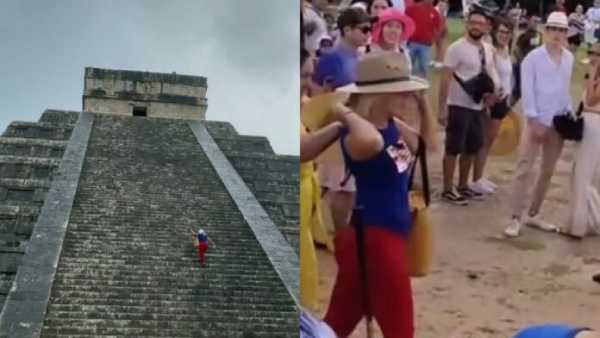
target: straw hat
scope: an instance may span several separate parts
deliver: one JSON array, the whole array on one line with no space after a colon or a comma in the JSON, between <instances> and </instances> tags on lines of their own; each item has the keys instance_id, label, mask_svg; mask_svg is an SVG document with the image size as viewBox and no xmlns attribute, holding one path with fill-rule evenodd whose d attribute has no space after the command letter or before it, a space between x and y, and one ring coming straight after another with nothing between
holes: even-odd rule
<instances>
[{"instance_id":1,"label":"straw hat","mask_svg":"<svg viewBox=\"0 0 600 338\"><path fill-rule=\"evenodd\" d=\"M499 132L491 149L491 154L498 156L508 155L514 152L518 147L520 143L522 127L521 118L512 110L502 121Z\"/></svg>"},{"instance_id":2,"label":"straw hat","mask_svg":"<svg viewBox=\"0 0 600 338\"><path fill-rule=\"evenodd\" d=\"M414 21L410 17L406 15L402 12L396 9L391 8L383 11L378 15L377 21L373 24L372 35L372 42L379 43L382 39L383 28L387 23L395 21L400 22L403 27L402 33L400 37L398 42L403 42L407 41L410 36L412 36L416 29Z\"/></svg>"},{"instance_id":3,"label":"straw hat","mask_svg":"<svg viewBox=\"0 0 600 338\"><path fill-rule=\"evenodd\" d=\"M357 70L357 82L337 89L336 91L353 94L369 94L388 93L411 92L423 90L429 88L429 84L426 80L410 75L410 69L405 55L401 53L390 51L386 51L380 53L368 54L358 63Z\"/></svg>"},{"instance_id":4,"label":"straw hat","mask_svg":"<svg viewBox=\"0 0 600 338\"><path fill-rule=\"evenodd\" d=\"M302 104L301 113L301 120L303 125L310 130L313 131L317 130L331 122L333 118L332 114L333 108L338 104L343 103L348 99L349 94L341 92L335 92L321 95L306 99Z\"/></svg>"},{"instance_id":5,"label":"straw hat","mask_svg":"<svg viewBox=\"0 0 600 338\"><path fill-rule=\"evenodd\" d=\"M560 12L556 11L558 12L552 12L548 17L546 21L546 27L555 27L568 29L568 19L565 13L564 12Z\"/></svg>"}]
</instances>

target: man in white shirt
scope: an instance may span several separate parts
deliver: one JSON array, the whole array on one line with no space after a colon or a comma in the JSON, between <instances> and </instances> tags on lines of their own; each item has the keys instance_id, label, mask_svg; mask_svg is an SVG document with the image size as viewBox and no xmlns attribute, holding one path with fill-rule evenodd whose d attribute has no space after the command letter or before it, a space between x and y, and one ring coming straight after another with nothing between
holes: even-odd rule
<instances>
[{"instance_id":1,"label":"man in white shirt","mask_svg":"<svg viewBox=\"0 0 600 338\"><path fill-rule=\"evenodd\" d=\"M327 8L328 4L328 0L303 0L305 3L303 11L304 29L306 35L305 39L305 48L314 56L319 48L320 41L323 39L328 37L328 28L327 23L323 15L324 12Z\"/></svg>"},{"instance_id":2,"label":"man in white shirt","mask_svg":"<svg viewBox=\"0 0 600 338\"><path fill-rule=\"evenodd\" d=\"M572 110L572 103L570 93L570 85L574 60L574 56L564 45L568 29L568 20L566 14L562 12L552 12L548 18L545 26L544 39L544 44L530 52L525 58L521 66L521 85L524 114L527 118L527 124L515 175L513 195L511 199L512 211L510 224L505 230L505 235L511 237L517 237L523 224L538 228L547 231L556 231L557 227L540 219L539 212L546 194L558 160L562 151L563 140L553 126L553 117ZM528 191L532 185L534 163L542 152L540 172L533 193L533 198L529 204ZM526 217L522 220L522 214L530 204Z\"/></svg>"},{"instance_id":3,"label":"man in white shirt","mask_svg":"<svg viewBox=\"0 0 600 338\"><path fill-rule=\"evenodd\" d=\"M479 10L472 10L466 18L466 35L450 45L445 56L439 93L439 118L443 121L447 115L445 152L443 162L443 185L442 200L455 205L467 205L469 199L478 200L484 198L481 193L473 190L469 187L468 178L476 156L483 145L484 136L483 121L486 106L489 107L499 83L494 61L492 46L483 42L483 38L489 28L489 21L486 13ZM495 83L476 99L474 93L470 93L458 82L459 78L464 83L479 75L483 70L490 78ZM458 159L459 163L459 174L458 187L454 188L454 175Z\"/></svg>"},{"instance_id":4,"label":"man in white shirt","mask_svg":"<svg viewBox=\"0 0 600 338\"><path fill-rule=\"evenodd\" d=\"M600 0L594 0L594 6L589 8L586 13L586 42L591 43L598 41L600 30L599 31L600 25Z\"/></svg>"}]
</instances>

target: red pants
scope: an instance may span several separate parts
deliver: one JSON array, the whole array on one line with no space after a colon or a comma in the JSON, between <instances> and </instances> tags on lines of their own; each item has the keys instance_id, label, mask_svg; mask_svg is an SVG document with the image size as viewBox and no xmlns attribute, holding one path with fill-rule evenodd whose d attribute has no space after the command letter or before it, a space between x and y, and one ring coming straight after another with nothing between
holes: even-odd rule
<instances>
[{"instance_id":1,"label":"red pants","mask_svg":"<svg viewBox=\"0 0 600 338\"><path fill-rule=\"evenodd\" d=\"M206 243L200 242L198 246L198 256L200 264L203 266L205 265L205 254L208 249L209 246L208 243Z\"/></svg>"},{"instance_id":2,"label":"red pants","mask_svg":"<svg viewBox=\"0 0 600 338\"><path fill-rule=\"evenodd\" d=\"M365 242L368 296L370 312L377 321L385 338L414 338L413 303L410 278L408 274L408 261L406 255L406 241L401 236L379 228L367 227ZM338 231L335 241L335 256L339 268L328 311L324 320L341 337L345 337L351 334L355 327L365 314L362 282L356 244L356 235L353 226Z\"/></svg>"}]
</instances>

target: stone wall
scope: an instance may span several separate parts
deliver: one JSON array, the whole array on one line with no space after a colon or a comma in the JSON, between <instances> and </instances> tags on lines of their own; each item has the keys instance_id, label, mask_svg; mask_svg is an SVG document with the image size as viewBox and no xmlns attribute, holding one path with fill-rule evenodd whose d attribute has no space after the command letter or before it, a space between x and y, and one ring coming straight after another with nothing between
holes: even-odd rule
<instances>
[{"instance_id":1,"label":"stone wall","mask_svg":"<svg viewBox=\"0 0 600 338\"><path fill-rule=\"evenodd\" d=\"M186 75L128 71L99 69L95 68L86 68L84 85L83 110L88 112L127 116L132 116L134 107L145 108L147 117L195 120L204 120L207 106L206 92L207 88L206 78Z\"/></svg>"}]
</instances>

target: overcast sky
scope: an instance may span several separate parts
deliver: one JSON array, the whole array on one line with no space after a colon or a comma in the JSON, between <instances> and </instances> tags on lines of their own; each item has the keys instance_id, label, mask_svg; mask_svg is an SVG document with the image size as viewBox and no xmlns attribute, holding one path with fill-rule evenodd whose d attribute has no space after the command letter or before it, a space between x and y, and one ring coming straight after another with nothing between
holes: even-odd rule
<instances>
[{"instance_id":1,"label":"overcast sky","mask_svg":"<svg viewBox=\"0 0 600 338\"><path fill-rule=\"evenodd\" d=\"M208 78L208 104L207 119L231 122L240 133L267 136L276 152L283 154L297 154L299 145L298 81L299 47L298 0L128 0L124 1L36 0L0 0L0 129L2 133L11 121L37 121L46 108L81 111L84 69L87 65L92 67L200 75Z\"/></svg>"}]
</instances>

